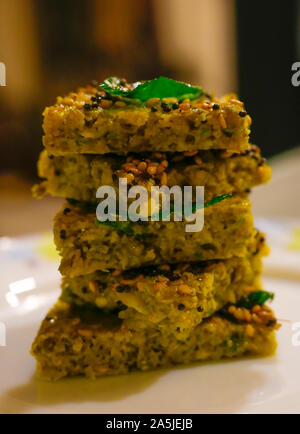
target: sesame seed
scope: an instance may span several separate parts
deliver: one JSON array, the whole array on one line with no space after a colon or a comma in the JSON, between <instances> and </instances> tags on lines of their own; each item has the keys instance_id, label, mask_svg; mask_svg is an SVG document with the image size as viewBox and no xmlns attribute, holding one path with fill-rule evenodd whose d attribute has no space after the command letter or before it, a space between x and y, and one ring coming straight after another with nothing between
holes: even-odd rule
<instances>
[{"instance_id":1,"label":"sesame seed","mask_svg":"<svg viewBox=\"0 0 300 434\"><path fill-rule=\"evenodd\" d=\"M155 106L155 105L160 103L161 99L160 101L160 98L152 98L146 101L146 106L148 107Z\"/></svg>"},{"instance_id":2,"label":"sesame seed","mask_svg":"<svg viewBox=\"0 0 300 434\"><path fill-rule=\"evenodd\" d=\"M123 101L116 101L114 104L115 107L117 107L121 108L126 107L126 103Z\"/></svg>"},{"instance_id":3,"label":"sesame seed","mask_svg":"<svg viewBox=\"0 0 300 434\"><path fill-rule=\"evenodd\" d=\"M85 103L83 107L84 107L85 110L91 110L92 107L91 104L87 103Z\"/></svg>"},{"instance_id":4,"label":"sesame seed","mask_svg":"<svg viewBox=\"0 0 300 434\"><path fill-rule=\"evenodd\" d=\"M88 282L88 285L90 292L95 293L98 291L98 286L96 281L91 280L91 281Z\"/></svg>"},{"instance_id":5,"label":"sesame seed","mask_svg":"<svg viewBox=\"0 0 300 434\"><path fill-rule=\"evenodd\" d=\"M185 309L185 305L181 303L179 304L178 305L178 309L180 310L184 310Z\"/></svg>"},{"instance_id":6,"label":"sesame seed","mask_svg":"<svg viewBox=\"0 0 300 434\"><path fill-rule=\"evenodd\" d=\"M203 163L202 159L198 156L196 156L195 155L194 160L197 165L201 165Z\"/></svg>"},{"instance_id":7,"label":"sesame seed","mask_svg":"<svg viewBox=\"0 0 300 434\"><path fill-rule=\"evenodd\" d=\"M240 111L239 114L239 116L243 118L244 117L248 114L247 113L246 111Z\"/></svg>"},{"instance_id":8,"label":"sesame seed","mask_svg":"<svg viewBox=\"0 0 300 434\"><path fill-rule=\"evenodd\" d=\"M202 306L198 306L197 309L198 312L203 312L203 307Z\"/></svg>"},{"instance_id":9,"label":"sesame seed","mask_svg":"<svg viewBox=\"0 0 300 434\"><path fill-rule=\"evenodd\" d=\"M98 108L98 106L99 108L98 103L93 103L92 106L92 108Z\"/></svg>"},{"instance_id":10,"label":"sesame seed","mask_svg":"<svg viewBox=\"0 0 300 434\"><path fill-rule=\"evenodd\" d=\"M101 108L106 109L110 108L112 104L112 101L107 99L102 99L100 105Z\"/></svg>"},{"instance_id":11,"label":"sesame seed","mask_svg":"<svg viewBox=\"0 0 300 434\"><path fill-rule=\"evenodd\" d=\"M227 127L227 123L222 113L218 115L218 119L220 124L223 129L226 129Z\"/></svg>"},{"instance_id":12,"label":"sesame seed","mask_svg":"<svg viewBox=\"0 0 300 434\"><path fill-rule=\"evenodd\" d=\"M244 105L243 102L240 101L234 98L233 97L230 101L231 103L237 105L242 106Z\"/></svg>"},{"instance_id":13,"label":"sesame seed","mask_svg":"<svg viewBox=\"0 0 300 434\"><path fill-rule=\"evenodd\" d=\"M166 172L163 172L161 176L161 180L159 181L161 181L161 185L167 185L167 176Z\"/></svg>"},{"instance_id":14,"label":"sesame seed","mask_svg":"<svg viewBox=\"0 0 300 434\"><path fill-rule=\"evenodd\" d=\"M219 104L215 103L212 105L212 109L214 110L218 110L220 108Z\"/></svg>"},{"instance_id":15,"label":"sesame seed","mask_svg":"<svg viewBox=\"0 0 300 434\"><path fill-rule=\"evenodd\" d=\"M49 159L53 159L54 157L54 155L48 155L48 157Z\"/></svg>"},{"instance_id":16,"label":"sesame seed","mask_svg":"<svg viewBox=\"0 0 300 434\"><path fill-rule=\"evenodd\" d=\"M156 107L152 106L151 108L151 112L157 112L158 110Z\"/></svg>"},{"instance_id":17,"label":"sesame seed","mask_svg":"<svg viewBox=\"0 0 300 434\"><path fill-rule=\"evenodd\" d=\"M172 109L175 110L179 108L179 104L178 103L174 103L172 106Z\"/></svg>"},{"instance_id":18,"label":"sesame seed","mask_svg":"<svg viewBox=\"0 0 300 434\"><path fill-rule=\"evenodd\" d=\"M147 163L143 161L139 163L137 167L138 169L139 170L143 172L145 171L147 167Z\"/></svg>"},{"instance_id":19,"label":"sesame seed","mask_svg":"<svg viewBox=\"0 0 300 434\"><path fill-rule=\"evenodd\" d=\"M63 212L64 215L68 214L71 210L70 208L65 208Z\"/></svg>"},{"instance_id":20,"label":"sesame seed","mask_svg":"<svg viewBox=\"0 0 300 434\"><path fill-rule=\"evenodd\" d=\"M180 105L179 103L179 108L184 111L190 110L191 107L189 103L181 103Z\"/></svg>"},{"instance_id":21,"label":"sesame seed","mask_svg":"<svg viewBox=\"0 0 300 434\"><path fill-rule=\"evenodd\" d=\"M66 232L63 228L60 232L60 238L62 239L66 239Z\"/></svg>"},{"instance_id":22,"label":"sesame seed","mask_svg":"<svg viewBox=\"0 0 300 434\"><path fill-rule=\"evenodd\" d=\"M148 166L147 169L147 173L152 176L156 174L157 170L157 167L155 166Z\"/></svg>"}]
</instances>

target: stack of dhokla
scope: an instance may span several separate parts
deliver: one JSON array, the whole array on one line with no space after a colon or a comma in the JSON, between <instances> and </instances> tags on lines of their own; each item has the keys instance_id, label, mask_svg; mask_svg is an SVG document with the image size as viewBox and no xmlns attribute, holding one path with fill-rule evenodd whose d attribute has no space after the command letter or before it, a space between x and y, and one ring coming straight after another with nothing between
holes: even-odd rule
<instances>
[{"instance_id":1,"label":"stack of dhokla","mask_svg":"<svg viewBox=\"0 0 300 434\"><path fill-rule=\"evenodd\" d=\"M41 182L34 187L34 196L41 197L46 193L67 198L66 202L55 218L54 235L56 246L61 256L62 292L60 299L44 320L32 347L32 353L37 360L39 376L56 380L64 376L84 374L91 377L125 373L132 370L145 370L198 361L237 357L245 355L269 355L276 347L274 330L278 327L274 314L264 303L274 295L261 289L260 276L263 257L268 251L263 234L254 227L248 195L252 187L267 182L271 173L257 146L249 145L250 119L241 101L231 94L219 99L205 93L202 89L164 78L131 85L124 80L113 78L102 83L88 86L57 100L56 104L44 111L44 147L38 165ZM100 186L109 185L118 190L119 178L126 178L129 187L140 184L150 192L152 186L205 186L204 229L199 232L186 232L186 221L132 221L98 222L96 215L96 191Z\"/></svg>"}]
</instances>

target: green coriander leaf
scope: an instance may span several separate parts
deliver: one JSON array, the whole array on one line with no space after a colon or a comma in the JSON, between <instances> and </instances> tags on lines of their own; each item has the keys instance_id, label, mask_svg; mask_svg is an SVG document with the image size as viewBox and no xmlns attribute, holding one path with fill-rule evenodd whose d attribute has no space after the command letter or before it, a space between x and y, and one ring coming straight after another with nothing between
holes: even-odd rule
<instances>
[{"instance_id":1,"label":"green coriander leaf","mask_svg":"<svg viewBox=\"0 0 300 434\"><path fill-rule=\"evenodd\" d=\"M271 293L266 291L258 290L259 291L254 291L248 294L248 296L240 300L236 305L238 307L243 307L247 309L251 309L253 306L258 305L263 305L266 301L271 300L273 300L274 296L274 293Z\"/></svg>"}]
</instances>

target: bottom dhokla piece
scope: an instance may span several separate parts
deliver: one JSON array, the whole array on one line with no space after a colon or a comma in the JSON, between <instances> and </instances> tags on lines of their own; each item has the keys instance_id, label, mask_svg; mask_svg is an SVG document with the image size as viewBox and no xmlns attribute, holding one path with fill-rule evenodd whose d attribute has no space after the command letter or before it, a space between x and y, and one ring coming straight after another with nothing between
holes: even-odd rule
<instances>
[{"instance_id":1,"label":"bottom dhokla piece","mask_svg":"<svg viewBox=\"0 0 300 434\"><path fill-rule=\"evenodd\" d=\"M255 306L255 313L251 310L236 308L232 305L202 322L199 326L193 329L185 340L179 341L172 335L152 329L146 329L134 332L128 329L120 319L113 315L76 307L64 302L59 301L49 313L44 320L32 347L32 354L37 360L38 375L42 378L54 380L67 376L84 375L94 378L98 376L120 374L135 370L147 370L181 364L187 364L198 361L213 360L238 357L246 355L269 355L273 353L276 347L276 343L274 331L278 326L271 310L264 306Z\"/></svg>"}]
</instances>

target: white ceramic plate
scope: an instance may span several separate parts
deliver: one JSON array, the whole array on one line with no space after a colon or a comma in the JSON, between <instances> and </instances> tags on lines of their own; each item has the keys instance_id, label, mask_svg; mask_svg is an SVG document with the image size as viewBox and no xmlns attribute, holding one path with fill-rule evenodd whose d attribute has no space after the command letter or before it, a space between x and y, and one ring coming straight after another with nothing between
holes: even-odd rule
<instances>
[{"instance_id":1,"label":"white ceramic plate","mask_svg":"<svg viewBox=\"0 0 300 434\"><path fill-rule=\"evenodd\" d=\"M59 294L59 278L56 271L57 261L46 238L41 244L40 236L15 240L3 239L0 243L1 277L0 302L0 322L6 326L6 346L0 346L0 412L27 413L192 413L219 412L243 413L272 412L300 412L300 377L299 373L300 361L300 339L292 328L298 321L300 331L300 282L265 278L265 288L276 293L276 298L273 304L278 317L284 321L278 333L279 345L277 355L269 358L244 360L196 365L179 369L167 370L103 378L92 381L82 378L63 380L54 384L36 380L34 376L35 370L35 363L28 351L42 319Z\"/></svg>"}]
</instances>

